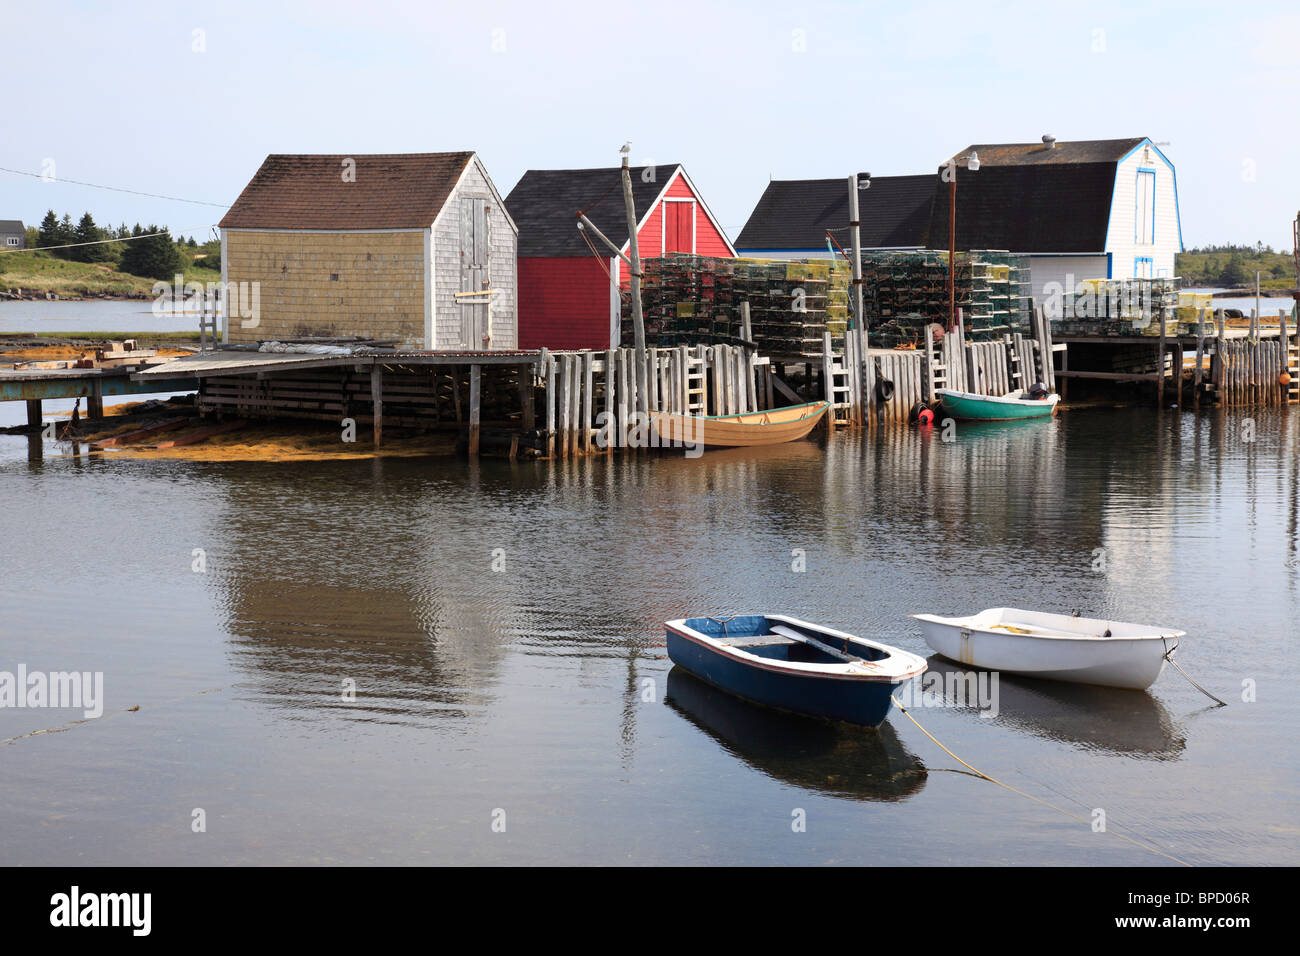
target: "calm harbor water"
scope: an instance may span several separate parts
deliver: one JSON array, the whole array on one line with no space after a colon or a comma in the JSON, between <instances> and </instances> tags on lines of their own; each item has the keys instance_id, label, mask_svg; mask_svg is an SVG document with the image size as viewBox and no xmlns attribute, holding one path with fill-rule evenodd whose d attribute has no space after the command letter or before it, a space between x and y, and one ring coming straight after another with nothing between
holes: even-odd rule
<instances>
[{"instance_id":1,"label":"calm harbor water","mask_svg":"<svg viewBox=\"0 0 1300 956\"><path fill-rule=\"evenodd\" d=\"M626 863L1059 864L1173 865L1163 858L966 774L896 710L880 733L843 730L754 709L673 670L662 646L662 621L692 613L779 610L929 655L908 613L965 613L1000 604L1072 610L1185 628L1182 666L1231 704L1218 709L1170 670L1145 694L1003 678L997 717L954 706L915 709L929 731L977 768L1085 818L1102 807L1109 827L1196 865L1300 863L1294 639L1300 602L1300 415L1256 412L1256 441L1241 441L1244 413L1112 410L1068 413L1050 424L966 426L951 444L910 429L684 459L654 458L519 464L430 459L301 464L238 464L61 457L71 446L46 445L44 461L28 461L28 438L0 435L0 671L103 671L104 717L75 725L81 711L0 708L0 864ZM1241 702L1243 681L1254 682L1256 702ZM191 831L196 808L204 812L207 832Z\"/></svg>"}]
</instances>

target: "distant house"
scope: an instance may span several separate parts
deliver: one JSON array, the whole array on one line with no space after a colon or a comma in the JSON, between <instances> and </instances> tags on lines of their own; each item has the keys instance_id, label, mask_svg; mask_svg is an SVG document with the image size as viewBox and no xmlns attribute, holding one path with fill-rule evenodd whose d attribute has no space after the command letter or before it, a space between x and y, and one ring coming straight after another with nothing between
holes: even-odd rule
<instances>
[{"instance_id":1,"label":"distant house","mask_svg":"<svg viewBox=\"0 0 1300 956\"><path fill-rule=\"evenodd\" d=\"M505 201L519 228L519 331L521 348L606 349L619 342L620 290L631 283L626 266L594 236L589 237L594 254L576 225L580 209L626 255L629 247L629 233L619 167L593 169L527 171ZM673 164L631 169L639 254L644 260L677 252L718 257L735 257L735 250L681 165Z\"/></svg>"},{"instance_id":2,"label":"distant house","mask_svg":"<svg viewBox=\"0 0 1300 956\"><path fill-rule=\"evenodd\" d=\"M1174 277L1176 254L1183 250L1174 166L1149 138L1061 142L1045 136L1040 143L969 146L958 154L956 236L957 249L998 249L1030 255L1033 295L1042 303L1046 284L1088 278ZM949 184L940 180L931 217L930 247L948 248ZM967 170L972 151L978 158L978 171Z\"/></svg>"},{"instance_id":3,"label":"distant house","mask_svg":"<svg viewBox=\"0 0 1300 956\"><path fill-rule=\"evenodd\" d=\"M834 243L850 250L848 187L847 176L836 179L770 181L735 243L741 255L769 258L821 258L839 256ZM926 248L936 177L931 174L872 178L867 189L858 189L862 247L868 250L913 250ZM828 241L827 232L831 232L834 242Z\"/></svg>"},{"instance_id":4,"label":"distant house","mask_svg":"<svg viewBox=\"0 0 1300 956\"><path fill-rule=\"evenodd\" d=\"M404 348L448 350L512 349L517 347L516 273L517 230L478 155L472 152L354 155L270 155L222 220L222 282L260 284L260 314L255 321L232 315L225 330L229 343L250 343L270 339L356 336L395 341Z\"/></svg>"},{"instance_id":5,"label":"distant house","mask_svg":"<svg viewBox=\"0 0 1300 956\"><path fill-rule=\"evenodd\" d=\"M15 249L25 248L25 229L23 223L18 220L0 220L0 248Z\"/></svg>"}]
</instances>

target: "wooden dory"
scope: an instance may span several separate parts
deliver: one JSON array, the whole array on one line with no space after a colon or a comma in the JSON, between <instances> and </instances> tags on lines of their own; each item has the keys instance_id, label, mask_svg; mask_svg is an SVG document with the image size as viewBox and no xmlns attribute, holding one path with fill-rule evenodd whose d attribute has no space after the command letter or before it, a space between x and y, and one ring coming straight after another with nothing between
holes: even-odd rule
<instances>
[{"instance_id":1,"label":"wooden dory","mask_svg":"<svg viewBox=\"0 0 1300 956\"><path fill-rule=\"evenodd\" d=\"M743 447L776 444L799 440L807 436L822 418L829 406L824 400L795 406L734 415L706 417L659 412L651 412L652 424L661 439L668 445L693 444L708 447Z\"/></svg>"},{"instance_id":2,"label":"wooden dory","mask_svg":"<svg viewBox=\"0 0 1300 956\"><path fill-rule=\"evenodd\" d=\"M677 665L718 688L755 703L798 714L876 728L888 717L891 693L904 682L924 672L927 665L921 657L875 642L782 615L744 615L727 618L700 617L666 622L668 656Z\"/></svg>"},{"instance_id":3,"label":"wooden dory","mask_svg":"<svg viewBox=\"0 0 1300 956\"><path fill-rule=\"evenodd\" d=\"M969 617L944 617L926 614L910 615L921 623L926 644L945 657L966 665L1046 679L1144 690L1155 681L1185 632L1168 628L1007 608L992 608Z\"/></svg>"},{"instance_id":4,"label":"wooden dory","mask_svg":"<svg viewBox=\"0 0 1300 956\"><path fill-rule=\"evenodd\" d=\"M1053 393L1042 399L1033 399L1023 392L1017 390L1002 396L990 396L947 389L940 389L936 391L944 412L954 419L977 421L1002 421L1051 417L1055 412L1060 397Z\"/></svg>"}]
</instances>

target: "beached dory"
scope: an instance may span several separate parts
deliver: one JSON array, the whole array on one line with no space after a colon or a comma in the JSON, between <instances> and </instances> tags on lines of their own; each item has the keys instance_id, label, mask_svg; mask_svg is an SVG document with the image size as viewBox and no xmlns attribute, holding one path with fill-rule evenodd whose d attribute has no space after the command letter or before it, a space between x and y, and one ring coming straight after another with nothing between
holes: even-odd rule
<instances>
[{"instance_id":1,"label":"beached dory","mask_svg":"<svg viewBox=\"0 0 1300 956\"><path fill-rule=\"evenodd\" d=\"M742 615L720 618L700 617L666 622L668 656L677 665L721 689L754 702L790 712L864 726L878 727L888 715L892 691L905 681L924 672L927 665L922 657L879 643L782 615Z\"/></svg>"},{"instance_id":2,"label":"beached dory","mask_svg":"<svg viewBox=\"0 0 1300 956\"><path fill-rule=\"evenodd\" d=\"M1055 680L1144 690L1156 680L1185 632L1175 629L1010 608L992 608L969 617L944 617L927 614L910 615L921 623L925 641L933 649L951 660L981 668Z\"/></svg>"}]
</instances>

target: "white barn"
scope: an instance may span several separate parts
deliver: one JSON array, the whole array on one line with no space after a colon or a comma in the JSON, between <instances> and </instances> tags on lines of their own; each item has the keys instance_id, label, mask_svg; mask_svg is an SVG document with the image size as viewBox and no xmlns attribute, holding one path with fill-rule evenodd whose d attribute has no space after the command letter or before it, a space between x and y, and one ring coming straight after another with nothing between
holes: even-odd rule
<instances>
[{"instance_id":1,"label":"white barn","mask_svg":"<svg viewBox=\"0 0 1300 956\"><path fill-rule=\"evenodd\" d=\"M1183 250L1174 165L1149 138L1062 142L1044 136L1042 142L1026 144L973 144L952 158L959 166L957 178L957 244L959 249L1001 249L1030 255L1033 294L1041 303L1046 285L1090 278L1175 277L1175 255ZM947 248L948 189L937 190L929 238L931 248ZM978 156L978 170L968 169L971 154Z\"/></svg>"}]
</instances>

